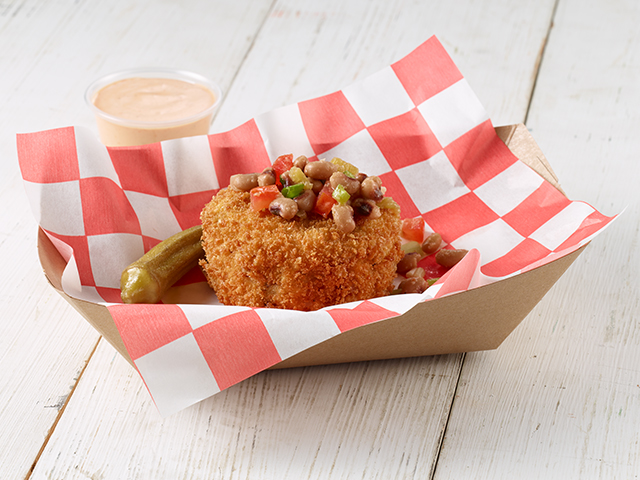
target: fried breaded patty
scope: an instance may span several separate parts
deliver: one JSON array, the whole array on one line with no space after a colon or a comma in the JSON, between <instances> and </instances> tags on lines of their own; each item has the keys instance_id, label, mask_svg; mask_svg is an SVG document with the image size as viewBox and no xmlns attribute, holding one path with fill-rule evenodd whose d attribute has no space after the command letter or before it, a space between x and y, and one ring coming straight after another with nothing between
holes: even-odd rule
<instances>
[{"instance_id":1,"label":"fried breaded patty","mask_svg":"<svg viewBox=\"0 0 640 480\"><path fill-rule=\"evenodd\" d=\"M327 219L314 215L289 221L265 211L257 212L251 209L249 193L230 188L222 190L206 205L201 214L203 229L202 243L207 259L200 262L209 284L213 288L221 302L227 305L293 309L309 311L332 305L387 295L392 290L398 261L404 256L400 244L401 221L398 209L381 209L382 215L377 219L357 218L355 231L348 234L342 233L331 218Z\"/></svg>"}]
</instances>

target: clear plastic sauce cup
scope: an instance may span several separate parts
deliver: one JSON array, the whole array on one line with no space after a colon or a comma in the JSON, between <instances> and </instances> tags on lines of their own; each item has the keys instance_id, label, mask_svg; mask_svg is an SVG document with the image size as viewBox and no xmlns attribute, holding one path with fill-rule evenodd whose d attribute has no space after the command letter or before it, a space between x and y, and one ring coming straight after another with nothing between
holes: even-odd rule
<instances>
[{"instance_id":1,"label":"clear plastic sauce cup","mask_svg":"<svg viewBox=\"0 0 640 480\"><path fill-rule=\"evenodd\" d=\"M176 138L208 134L213 116L220 103L222 96L220 87L208 79L195 73L179 70L155 68L157 69L136 69L119 72L102 77L90 85L85 94L85 100L95 115L102 144L109 146L130 146L146 144Z\"/></svg>"}]
</instances>

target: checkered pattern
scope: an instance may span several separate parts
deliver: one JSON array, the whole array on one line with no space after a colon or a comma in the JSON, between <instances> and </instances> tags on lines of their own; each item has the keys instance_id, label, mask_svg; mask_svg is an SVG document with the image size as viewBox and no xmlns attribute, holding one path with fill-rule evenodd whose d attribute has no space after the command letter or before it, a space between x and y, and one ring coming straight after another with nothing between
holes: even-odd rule
<instances>
[{"instance_id":1,"label":"checkered pattern","mask_svg":"<svg viewBox=\"0 0 640 480\"><path fill-rule=\"evenodd\" d=\"M227 132L136 147L104 148L90 132L71 127L17 136L18 152L25 187L37 220L68 262L63 278L63 289L72 296L108 306L130 354L163 415L172 413L234 384L290 356L349 329L402 314L419 302L462 291L534 268L583 246L611 220L585 203L570 201L516 158L497 137L486 112L438 40L432 37L400 61L338 92L271 111ZM308 312L226 307L202 295L201 283L183 282L173 290L181 294L199 293L199 304L119 305L119 272L159 241L198 222L202 206L221 188L227 185L231 174L260 171L282 153L304 154L312 158L340 157L358 165L363 172L380 176L389 194L401 205L403 217L423 216L427 230L440 232L449 245L472 252L423 295L392 296Z\"/></svg>"}]
</instances>

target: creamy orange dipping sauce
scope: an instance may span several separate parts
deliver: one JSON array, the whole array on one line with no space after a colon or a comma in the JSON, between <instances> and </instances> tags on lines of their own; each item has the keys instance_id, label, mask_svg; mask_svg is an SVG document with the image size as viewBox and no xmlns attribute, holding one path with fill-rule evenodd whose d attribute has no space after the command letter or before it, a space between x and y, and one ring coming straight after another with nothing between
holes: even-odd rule
<instances>
[{"instance_id":1,"label":"creamy orange dipping sauce","mask_svg":"<svg viewBox=\"0 0 640 480\"><path fill-rule=\"evenodd\" d=\"M108 85L99 90L93 100L95 106L106 113L124 119L145 122L155 122L176 121L197 115L213 105L215 98L213 93L204 86L174 79L160 78L127 78Z\"/></svg>"},{"instance_id":2,"label":"creamy orange dipping sauce","mask_svg":"<svg viewBox=\"0 0 640 480\"><path fill-rule=\"evenodd\" d=\"M102 143L108 146L132 146L153 143L177 138L208 134L214 111L219 101L220 91L199 83L171 78L159 77L143 77L133 76L114 81L94 92L88 100L95 107L94 111Z\"/></svg>"}]
</instances>

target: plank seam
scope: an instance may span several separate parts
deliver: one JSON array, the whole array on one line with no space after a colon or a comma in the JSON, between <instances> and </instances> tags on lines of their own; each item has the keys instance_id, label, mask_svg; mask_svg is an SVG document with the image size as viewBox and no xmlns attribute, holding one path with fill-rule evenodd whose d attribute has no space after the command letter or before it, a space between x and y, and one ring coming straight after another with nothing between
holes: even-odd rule
<instances>
[{"instance_id":1,"label":"plank seam","mask_svg":"<svg viewBox=\"0 0 640 480\"><path fill-rule=\"evenodd\" d=\"M528 121L530 111L533 101L534 96L541 67L551 33L554 26L554 23L558 6L560 0L556 0L553 7L549 24L546 35L543 39L534 67L534 73L532 86L525 114L524 124L526 125Z\"/></svg>"},{"instance_id":2,"label":"plank seam","mask_svg":"<svg viewBox=\"0 0 640 480\"><path fill-rule=\"evenodd\" d=\"M24 480L29 480L33 473L39 460L44 452L51 438L75 391L102 339L101 335L96 342L78 376L69 393L66 398L45 438L43 443L30 468Z\"/></svg>"},{"instance_id":3,"label":"plank seam","mask_svg":"<svg viewBox=\"0 0 640 480\"><path fill-rule=\"evenodd\" d=\"M233 85L248 57L254 48L258 37L259 37L271 13L272 13L277 2L277 0L273 0L270 6L267 10L265 15L261 23L257 29L251 43L247 49L232 78L229 84L229 91ZM224 94L220 105L217 109L212 120L212 124L217 116L218 112L220 112L228 95Z\"/></svg>"},{"instance_id":4,"label":"plank seam","mask_svg":"<svg viewBox=\"0 0 640 480\"><path fill-rule=\"evenodd\" d=\"M463 368L466 358L466 353L462 353L458 368L456 385L453 391L446 420L443 427L438 443L436 453L428 479L430 480L434 480L440 456L444 443L445 436L452 414L456 397L460 383Z\"/></svg>"}]
</instances>

